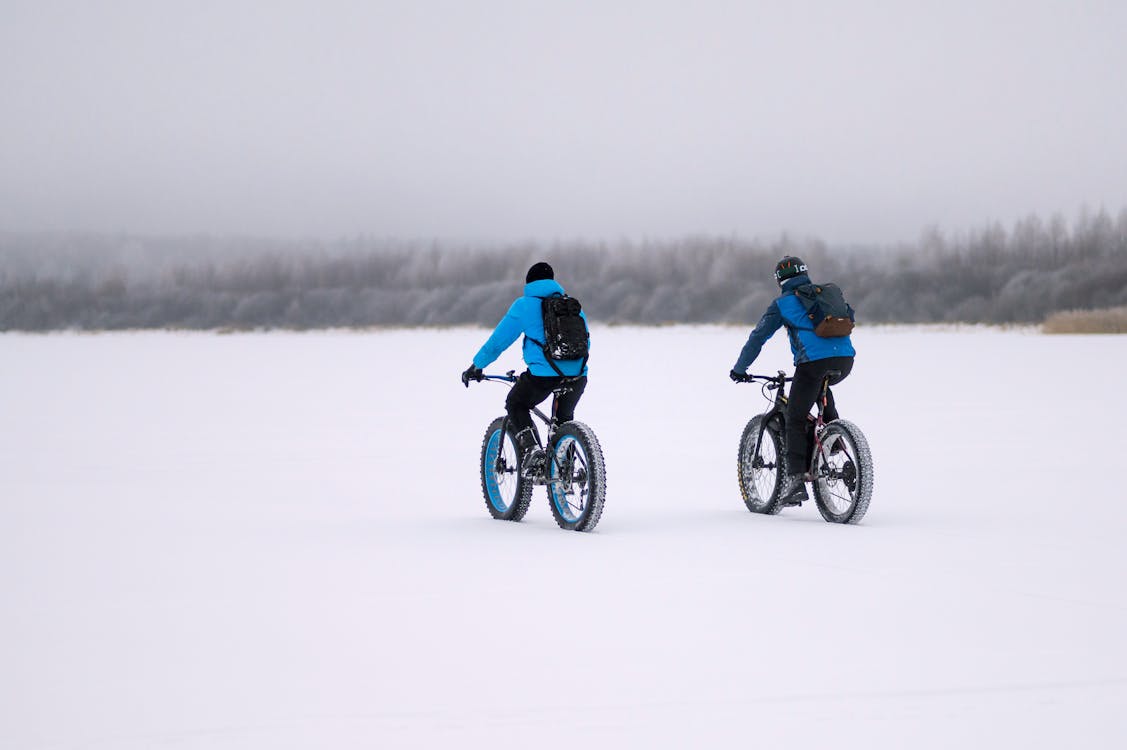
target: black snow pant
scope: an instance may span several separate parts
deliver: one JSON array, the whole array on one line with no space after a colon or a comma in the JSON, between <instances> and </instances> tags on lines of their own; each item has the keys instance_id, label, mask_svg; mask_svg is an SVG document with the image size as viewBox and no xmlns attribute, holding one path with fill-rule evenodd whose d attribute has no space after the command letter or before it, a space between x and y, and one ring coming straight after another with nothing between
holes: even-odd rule
<instances>
[{"instance_id":1,"label":"black snow pant","mask_svg":"<svg viewBox=\"0 0 1127 750\"><path fill-rule=\"evenodd\" d=\"M833 357L802 363L796 366L786 411L787 471L791 474L804 474L808 469L807 417L818 398L821 384L828 371L839 371L838 375L830 380L831 385L837 384L849 376L855 358L849 357ZM827 390L827 404L822 416L826 422L839 418L832 391Z\"/></svg>"},{"instance_id":2,"label":"black snow pant","mask_svg":"<svg viewBox=\"0 0 1127 750\"><path fill-rule=\"evenodd\" d=\"M506 398L506 408L511 428L515 434L533 426L530 410L544 401L565 378L557 376L536 376L525 370L519 377ZM554 403L554 416L560 424L574 418L575 409L586 387L588 377L582 376L569 383L570 391L561 395Z\"/></svg>"}]
</instances>

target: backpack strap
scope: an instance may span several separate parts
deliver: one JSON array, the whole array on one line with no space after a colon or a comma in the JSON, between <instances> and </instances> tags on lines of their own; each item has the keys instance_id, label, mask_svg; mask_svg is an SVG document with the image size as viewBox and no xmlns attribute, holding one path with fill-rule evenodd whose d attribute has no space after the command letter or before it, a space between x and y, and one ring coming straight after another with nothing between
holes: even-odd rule
<instances>
[{"instance_id":1,"label":"backpack strap","mask_svg":"<svg viewBox=\"0 0 1127 750\"><path fill-rule=\"evenodd\" d=\"M817 294L820 290L816 285L812 283L796 286L790 293L797 297L804 307L808 310L812 307L815 302Z\"/></svg>"},{"instance_id":2,"label":"backpack strap","mask_svg":"<svg viewBox=\"0 0 1127 750\"><path fill-rule=\"evenodd\" d=\"M812 317L811 312L815 305L817 298L817 294L820 290L814 283L810 282L796 287L785 294L791 294L799 301L803 309L803 317L808 323ZM793 325L789 320L786 324L789 330ZM798 326L804 330L813 330L813 326L808 329Z\"/></svg>"},{"instance_id":3,"label":"backpack strap","mask_svg":"<svg viewBox=\"0 0 1127 750\"><path fill-rule=\"evenodd\" d=\"M529 341L537 345L543 352L546 344L533 338L526 333L524 335L524 343L522 343L522 348ZM562 372L549 357L545 356L544 359L560 377L564 377ZM533 295L534 298L541 300L541 304L550 297L561 296L559 292L554 292L546 297Z\"/></svg>"},{"instance_id":4,"label":"backpack strap","mask_svg":"<svg viewBox=\"0 0 1127 750\"><path fill-rule=\"evenodd\" d=\"M559 377L566 377L551 358L545 357L546 362L549 364Z\"/></svg>"},{"instance_id":5,"label":"backpack strap","mask_svg":"<svg viewBox=\"0 0 1127 750\"><path fill-rule=\"evenodd\" d=\"M537 340L529 336L525 332L524 337L525 341L531 341L536 344L543 349L544 343ZM560 293L553 293L547 297L537 296L533 295L532 297L541 300L541 305L543 305L543 301L548 298L554 296L556 296ZM524 345L522 342L522 348Z\"/></svg>"}]
</instances>

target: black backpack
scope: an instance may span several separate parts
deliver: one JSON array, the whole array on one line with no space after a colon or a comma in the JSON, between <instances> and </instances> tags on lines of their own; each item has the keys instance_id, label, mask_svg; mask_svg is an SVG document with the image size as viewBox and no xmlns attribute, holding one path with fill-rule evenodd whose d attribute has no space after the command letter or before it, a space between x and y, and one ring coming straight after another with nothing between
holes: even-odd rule
<instances>
[{"instance_id":1,"label":"black backpack","mask_svg":"<svg viewBox=\"0 0 1127 750\"><path fill-rule=\"evenodd\" d=\"M795 289L795 294L804 307L808 318L814 327L814 333L820 337L828 338L846 336L850 334L854 327L854 310L846 301L840 288L835 284L805 284Z\"/></svg>"},{"instance_id":2,"label":"black backpack","mask_svg":"<svg viewBox=\"0 0 1127 750\"><path fill-rule=\"evenodd\" d=\"M582 359L580 374L587 363L589 347L589 335L584 318L580 315L581 305L577 299L564 295L556 294L542 299L542 318L545 332L544 341L531 340L540 346L549 365L563 378L563 372L556 366L555 361Z\"/></svg>"}]
</instances>

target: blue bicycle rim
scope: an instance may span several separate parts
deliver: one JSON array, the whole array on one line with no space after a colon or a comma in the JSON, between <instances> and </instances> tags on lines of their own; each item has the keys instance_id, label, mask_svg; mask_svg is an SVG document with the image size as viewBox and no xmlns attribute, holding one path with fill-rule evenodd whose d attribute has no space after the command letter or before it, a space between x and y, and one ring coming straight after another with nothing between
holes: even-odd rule
<instances>
[{"instance_id":1,"label":"blue bicycle rim","mask_svg":"<svg viewBox=\"0 0 1127 750\"><path fill-rule=\"evenodd\" d=\"M490 437L485 456L484 469L486 480L486 485L490 503L498 512L503 513L507 511L509 506L502 498L494 469L501 447L501 430L497 429Z\"/></svg>"},{"instance_id":2,"label":"blue bicycle rim","mask_svg":"<svg viewBox=\"0 0 1127 750\"><path fill-rule=\"evenodd\" d=\"M555 482L549 482L549 491L551 495L552 501L560 515L569 522L577 522L588 508L585 507L576 514L566 501L566 493L557 493ZM570 435L565 435L556 443L552 463L552 479L558 477L559 466L558 457L562 452L566 455L568 442L574 443L577 456L582 456L584 465L588 465L588 458L582 446L576 438ZM559 497L563 494L563 502Z\"/></svg>"}]
</instances>

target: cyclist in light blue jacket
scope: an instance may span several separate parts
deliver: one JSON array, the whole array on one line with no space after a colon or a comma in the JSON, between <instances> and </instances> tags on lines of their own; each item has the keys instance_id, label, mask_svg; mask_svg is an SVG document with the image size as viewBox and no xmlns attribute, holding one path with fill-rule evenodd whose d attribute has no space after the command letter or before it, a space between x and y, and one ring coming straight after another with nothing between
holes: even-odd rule
<instances>
[{"instance_id":1,"label":"cyclist in light blue jacket","mask_svg":"<svg viewBox=\"0 0 1127 750\"><path fill-rule=\"evenodd\" d=\"M532 469L544 462L545 456L537 444L530 410L542 402L567 378L571 390L557 398L555 416L559 423L572 420L576 406L587 385L586 359L547 361L541 345L545 338L542 305L543 298L565 294L564 288L555 280L553 268L547 262L538 262L527 271L523 296L514 301L489 338L474 357L470 367L462 373L462 383L468 386L469 380L481 380L483 369L493 362L523 334L522 349L523 358L528 368L510 390L506 402L506 408L516 441L525 459L521 464Z\"/></svg>"}]
</instances>

